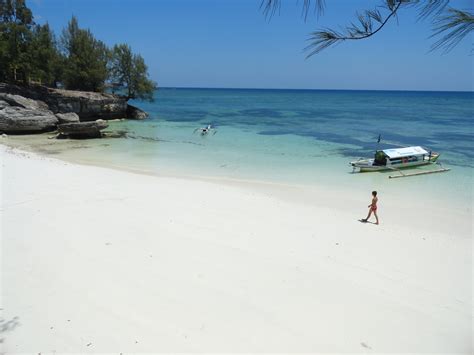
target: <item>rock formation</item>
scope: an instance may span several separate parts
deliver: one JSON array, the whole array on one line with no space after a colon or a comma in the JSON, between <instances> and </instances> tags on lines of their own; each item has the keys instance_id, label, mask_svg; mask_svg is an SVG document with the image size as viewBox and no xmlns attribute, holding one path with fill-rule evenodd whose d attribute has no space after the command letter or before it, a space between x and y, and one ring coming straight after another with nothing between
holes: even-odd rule
<instances>
[{"instance_id":1,"label":"rock formation","mask_svg":"<svg viewBox=\"0 0 474 355\"><path fill-rule=\"evenodd\" d=\"M101 130L102 130L108 127L107 121L99 119L95 121L84 122L66 123L58 125L58 130L61 135L66 136L73 138L92 138L101 137Z\"/></svg>"},{"instance_id":2,"label":"rock formation","mask_svg":"<svg viewBox=\"0 0 474 355\"><path fill-rule=\"evenodd\" d=\"M93 135L97 133L98 128L104 124L97 124L97 119L118 119L122 118L139 119L147 118L148 114L136 107L127 104L127 98L113 94L55 89L39 86L31 86L25 87L0 83L0 132L16 134L42 132L56 129L58 124L76 124L77 129L77 123L91 121L90 129L95 126L96 131Z\"/></svg>"},{"instance_id":3,"label":"rock formation","mask_svg":"<svg viewBox=\"0 0 474 355\"><path fill-rule=\"evenodd\" d=\"M44 101L30 99L22 96L5 93L0 92L0 100L6 102L8 105L13 106L25 108L33 110L49 110L48 106Z\"/></svg>"},{"instance_id":4,"label":"rock formation","mask_svg":"<svg viewBox=\"0 0 474 355\"><path fill-rule=\"evenodd\" d=\"M148 113L136 107L129 104L127 106L127 118L132 119L137 119L139 120L144 119L148 117Z\"/></svg>"},{"instance_id":5,"label":"rock formation","mask_svg":"<svg viewBox=\"0 0 474 355\"><path fill-rule=\"evenodd\" d=\"M127 100L123 97L106 93L89 92L48 88L43 86L34 86L24 87L6 84L0 84L0 94L4 94L12 96L20 96L27 99L38 100L44 102L47 108L54 113L66 113L73 112L79 115L81 121L93 121L97 119L108 119L127 118ZM6 101L3 97L1 99Z\"/></svg>"},{"instance_id":6,"label":"rock formation","mask_svg":"<svg viewBox=\"0 0 474 355\"><path fill-rule=\"evenodd\" d=\"M58 120L45 103L39 100L34 100L17 95L0 92L0 131L2 132L18 134L35 133L55 130Z\"/></svg>"},{"instance_id":7,"label":"rock formation","mask_svg":"<svg viewBox=\"0 0 474 355\"><path fill-rule=\"evenodd\" d=\"M18 134L37 133L55 130L59 120L56 117L51 111L43 110L36 110L15 106L6 106L0 109L0 132Z\"/></svg>"},{"instance_id":8,"label":"rock formation","mask_svg":"<svg viewBox=\"0 0 474 355\"><path fill-rule=\"evenodd\" d=\"M70 113L57 113L56 116L60 124L65 123L71 123L80 122L80 118L79 117L76 113L72 112L68 112Z\"/></svg>"}]
</instances>

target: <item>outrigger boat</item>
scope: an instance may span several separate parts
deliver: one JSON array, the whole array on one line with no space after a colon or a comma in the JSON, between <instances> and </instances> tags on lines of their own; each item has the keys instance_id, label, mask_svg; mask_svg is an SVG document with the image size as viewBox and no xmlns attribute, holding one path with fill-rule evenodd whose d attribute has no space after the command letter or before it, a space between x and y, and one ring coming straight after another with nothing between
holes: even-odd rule
<instances>
[{"instance_id":1,"label":"outrigger boat","mask_svg":"<svg viewBox=\"0 0 474 355\"><path fill-rule=\"evenodd\" d=\"M377 150L373 159L365 159L361 158L358 160L350 163L354 170L358 168L360 172L384 171L389 170L394 170L398 171L400 169L414 167L436 163L440 155L439 153L428 151L419 146L412 146L414 147L398 148L381 150ZM445 169L442 171L446 171L449 169ZM434 172L440 171L439 169Z\"/></svg>"},{"instance_id":2,"label":"outrigger boat","mask_svg":"<svg viewBox=\"0 0 474 355\"><path fill-rule=\"evenodd\" d=\"M217 132L217 130L209 124L208 126L199 128L196 128L193 133L197 132L198 131L200 132L202 136L209 134L212 130L214 136Z\"/></svg>"}]
</instances>

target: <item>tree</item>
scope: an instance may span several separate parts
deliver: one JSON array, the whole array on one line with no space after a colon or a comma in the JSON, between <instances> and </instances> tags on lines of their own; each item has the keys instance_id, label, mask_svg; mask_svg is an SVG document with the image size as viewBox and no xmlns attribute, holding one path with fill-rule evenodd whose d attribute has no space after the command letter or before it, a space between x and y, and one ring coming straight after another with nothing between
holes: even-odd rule
<instances>
[{"instance_id":1,"label":"tree","mask_svg":"<svg viewBox=\"0 0 474 355\"><path fill-rule=\"evenodd\" d=\"M64 78L64 83L67 89L83 90L88 91L102 91L108 75L107 65L109 57L109 52L106 46L102 41L95 39L92 33L88 30L80 29L78 23L77 19L74 15L69 22L67 27L63 31L61 40L65 57Z\"/></svg>"},{"instance_id":2,"label":"tree","mask_svg":"<svg viewBox=\"0 0 474 355\"><path fill-rule=\"evenodd\" d=\"M140 99L152 101L153 99L153 92L156 86L156 84L148 78L147 67L141 55L133 54L130 46L125 44L114 45L111 55L110 70L110 79L114 85L125 90L126 92L127 99Z\"/></svg>"},{"instance_id":3,"label":"tree","mask_svg":"<svg viewBox=\"0 0 474 355\"><path fill-rule=\"evenodd\" d=\"M129 99L137 98L141 99L152 100L155 83L148 78L147 67L142 56L133 53L128 45L119 45L114 47L113 55L102 41L96 39L89 29L81 29L74 15L62 33L59 45L48 24L40 25L34 23L32 11L26 6L25 0L0 0L0 81L28 84L33 80L49 86L57 86L57 82L62 82L67 89L72 89L90 91L102 91L109 77L120 85L126 92Z\"/></svg>"},{"instance_id":4,"label":"tree","mask_svg":"<svg viewBox=\"0 0 474 355\"><path fill-rule=\"evenodd\" d=\"M309 39L310 43L305 49L308 53L307 57L310 57L333 45L349 40L359 40L368 38L378 33L391 19L396 18L400 10L404 8L413 7L417 9L420 19L432 18L434 25L432 37L441 36L432 46L430 50L442 49L446 52L450 50L474 30L474 14L468 11L464 11L448 8L449 0L380 0L380 5L372 9L357 13L357 21L346 26L343 30L323 29L312 32ZM282 0L261 0L261 8L265 15L270 17L280 10ZM303 13L306 20L310 9L314 6L314 11L321 14L325 4L325 0L303 0Z\"/></svg>"},{"instance_id":5,"label":"tree","mask_svg":"<svg viewBox=\"0 0 474 355\"><path fill-rule=\"evenodd\" d=\"M56 86L56 83L61 80L62 72L63 60L58 50L54 34L50 29L49 24L37 25L33 28L31 43L29 47L29 51L31 67L31 78L49 86Z\"/></svg>"},{"instance_id":6,"label":"tree","mask_svg":"<svg viewBox=\"0 0 474 355\"><path fill-rule=\"evenodd\" d=\"M26 83L28 79L30 71L30 64L28 60L28 49L31 39L31 29L34 24L32 12L26 5L24 0L0 0L0 80L8 80L15 81L20 79Z\"/></svg>"}]
</instances>

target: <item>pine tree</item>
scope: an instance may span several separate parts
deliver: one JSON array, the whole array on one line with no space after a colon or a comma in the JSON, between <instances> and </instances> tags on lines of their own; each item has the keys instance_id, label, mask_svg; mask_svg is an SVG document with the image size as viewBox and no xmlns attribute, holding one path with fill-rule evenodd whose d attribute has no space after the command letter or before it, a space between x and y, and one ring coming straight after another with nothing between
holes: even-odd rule
<instances>
[{"instance_id":1,"label":"pine tree","mask_svg":"<svg viewBox=\"0 0 474 355\"><path fill-rule=\"evenodd\" d=\"M31 68L28 51L31 40L31 29L34 24L32 12L26 5L24 0L0 0L0 80L13 81L20 80L27 84Z\"/></svg>"},{"instance_id":2,"label":"pine tree","mask_svg":"<svg viewBox=\"0 0 474 355\"><path fill-rule=\"evenodd\" d=\"M49 86L56 86L60 82L68 89L91 91L102 91L107 80L115 81L119 86L125 90L129 99L137 98L141 99L152 100L155 83L148 78L147 67L142 56L133 53L128 45L117 45L111 53L102 41L96 39L89 29L80 29L77 18L73 16L64 30L58 44L55 37L48 24L38 25L34 23L32 11L26 6L25 0L0 0L0 81L20 83L27 85L34 81Z\"/></svg>"},{"instance_id":3,"label":"pine tree","mask_svg":"<svg viewBox=\"0 0 474 355\"><path fill-rule=\"evenodd\" d=\"M32 34L32 38L29 51L31 67L31 77L32 79L48 86L56 86L56 82L61 81L61 76L63 61L58 50L54 34L50 29L49 24L43 25L36 25L33 30Z\"/></svg>"},{"instance_id":4,"label":"pine tree","mask_svg":"<svg viewBox=\"0 0 474 355\"><path fill-rule=\"evenodd\" d=\"M64 83L67 89L90 91L102 91L108 75L107 65L109 57L109 52L106 46L102 41L95 39L90 30L79 29L77 18L73 16L66 29L64 29L61 39L65 56L64 79Z\"/></svg>"},{"instance_id":5,"label":"pine tree","mask_svg":"<svg viewBox=\"0 0 474 355\"><path fill-rule=\"evenodd\" d=\"M110 69L110 79L114 86L124 89L126 92L127 99L140 99L152 101L156 84L148 78L147 67L142 56L133 53L129 45L124 44L114 45L111 56Z\"/></svg>"}]
</instances>

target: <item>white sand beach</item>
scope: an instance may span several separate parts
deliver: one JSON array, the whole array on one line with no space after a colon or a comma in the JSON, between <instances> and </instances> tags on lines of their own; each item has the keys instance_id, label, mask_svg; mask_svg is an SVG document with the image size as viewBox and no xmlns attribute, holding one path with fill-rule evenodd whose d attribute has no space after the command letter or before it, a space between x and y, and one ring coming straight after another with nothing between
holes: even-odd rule
<instances>
[{"instance_id":1,"label":"white sand beach","mask_svg":"<svg viewBox=\"0 0 474 355\"><path fill-rule=\"evenodd\" d=\"M380 194L381 226L357 222L366 215L371 191L347 191L217 179L206 180L150 176L90 166L82 166L1 147L1 234L2 281L1 304L3 322L10 321L8 329L0 334L2 353L252 352L342 352L365 353L403 352L472 353L472 209L459 209L453 204L428 204L393 194Z\"/></svg>"}]
</instances>

